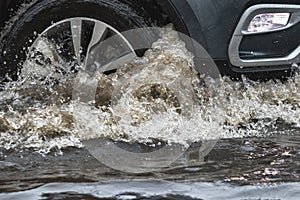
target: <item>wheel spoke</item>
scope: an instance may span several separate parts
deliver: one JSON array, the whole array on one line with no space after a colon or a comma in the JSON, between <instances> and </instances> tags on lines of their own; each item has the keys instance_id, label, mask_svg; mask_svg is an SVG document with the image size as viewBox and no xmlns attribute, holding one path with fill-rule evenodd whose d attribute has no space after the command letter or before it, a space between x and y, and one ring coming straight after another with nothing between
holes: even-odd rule
<instances>
[{"instance_id":1,"label":"wheel spoke","mask_svg":"<svg viewBox=\"0 0 300 200\"><path fill-rule=\"evenodd\" d=\"M84 68L86 68L87 63L90 52L92 47L96 45L98 43L99 43L106 33L107 31L107 26L105 24L97 22L95 22L95 24L91 40L88 46L87 53L85 60L85 64Z\"/></svg>"},{"instance_id":2,"label":"wheel spoke","mask_svg":"<svg viewBox=\"0 0 300 200\"><path fill-rule=\"evenodd\" d=\"M63 64L64 60L59 55L63 53L64 58L71 59L75 56L77 64L81 66L83 71L96 72L96 71L100 73L113 71L132 60L137 56L133 48L127 39L120 33L112 27L105 23L97 20L86 18L70 18L56 23L52 26L48 28L41 34L52 40L57 39L59 47L65 48L64 43L63 43L66 39L59 36L65 36L63 31L71 31L71 35L66 35L71 38L72 44L67 43L67 51L73 49L74 53L70 55L69 53L65 55L64 49L60 52L53 52L55 56L51 56L59 61L60 59ZM33 46L37 47L37 38ZM84 60L80 59L84 56Z\"/></svg>"},{"instance_id":3,"label":"wheel spoke","mask_svg":"<svg viewBox=\"0 0 300 200\"><path fill-rule=\"evenodd\" d=\"M100 72L102 73L110 71L115 70L122 65L123 65L131 61L135 58L136 58L136 56L135 52L127 52L126 54L119 57L114 60L113 60L110 62L101 67L98 72Z\"/></svg>"},{"instance_id":4,"label":"wheel spoke","mask_svg":"<svg viewBox=\"0 0 300 200\"><path fill-rule=\"evenodd\" d=\"M81 42L82 24L82 20L80 19L76 19L76 18L71 20L71 28L73 43L75 54L77 61L80 66L81 63Z\"/></svg>"},{"instance_id":5,"label":"wheel spoke","mask_svg":"<svg viewBox=\"0 0 300 200\"><path fill-rule=\"evenodd\" d=\"M89 45L88 51L96 44L98 43L105 34L107 30L107 26L104 24L97 22L95 22L95 24L93 32L92 38Z\"/></svg>"}]
</instances>

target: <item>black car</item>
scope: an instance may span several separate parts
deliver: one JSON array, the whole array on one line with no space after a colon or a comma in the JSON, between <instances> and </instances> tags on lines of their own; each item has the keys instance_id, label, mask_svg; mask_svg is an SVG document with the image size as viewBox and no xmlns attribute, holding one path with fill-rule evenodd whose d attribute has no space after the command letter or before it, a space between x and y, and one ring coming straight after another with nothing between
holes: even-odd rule
<instances>
[{"instance_id":1,"label":"black car","mask_svg":"<svg viewBox=\"0 0 300 200\"><path fill-rule=\"evenodd\" d=\"M273 78L290 76L299 61L300 46L298 41L300 30L300 1L293 0L157 0L0 0L0 26L2 30L0 49L0 79L5 80L6 74L15 79L20 65L28 55L28 50L42 33L50 38L66 42L61 48L66 58L70 53L74 55L78 63L84 62L84 54L88 54L91 48L104 34L120 34L126 30L141 27L157 26L161 27L172 23L176 30L189 36L201 44L213 59L222 74L240 78L242 74L255 79ZM150 40L146 33L141 35L139 40ZM41 60L41 64L48 60ZM54 34L60 32L59 36Z\"/></svg>"}]
</instances>

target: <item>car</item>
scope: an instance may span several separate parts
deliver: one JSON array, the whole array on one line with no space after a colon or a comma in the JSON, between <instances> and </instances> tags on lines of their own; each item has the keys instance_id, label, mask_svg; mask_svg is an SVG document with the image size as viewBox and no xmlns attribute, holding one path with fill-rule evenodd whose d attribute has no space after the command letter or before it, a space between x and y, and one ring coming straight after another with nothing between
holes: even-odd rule
<instances>
[{"instance_id":1,"label":"car","mask_svg":"<svg viewBox=\"0 0 300 200\"><path fill-rule=\"evenodd\" d=\"M298 65L300 50L298 36L300 29L300 2L296 0L176 0L49 0L1 0L0 5L0 26L2 31L0 49L0 79L5 82L8 77L16 79L21 66L28 56L28 49L43 35L49 38L61 41L60 51L67 58L71 52L77 63L86 62L81 53L89 54L93 47L103 36L104 31L108 34L117 34L121 38L119 43L131 43L122 36L122 32L130 29L154 26L161 27L171 23L177 31L189 36L200 44L206 50L217 66L221 74L237 79L243 75L253 79L268 79L288 77L294 72ZM153 38L146 34L141 34L138 40L152 42ZM195 63L203 62L202 58L195 55ZM38 61L41 65L47 61L44 57ZM193 49L192 44L187 47Z\"/></svg>"}]
</instances>

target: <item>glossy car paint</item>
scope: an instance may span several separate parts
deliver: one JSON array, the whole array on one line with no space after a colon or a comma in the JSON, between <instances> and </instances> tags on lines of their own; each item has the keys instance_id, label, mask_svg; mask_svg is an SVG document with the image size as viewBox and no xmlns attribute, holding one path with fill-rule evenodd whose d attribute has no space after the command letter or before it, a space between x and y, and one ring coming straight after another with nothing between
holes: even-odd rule
<instances>
[{"instance_id":1,"label":"glossy car paint","mask_svg":"<svg viewBox=\"0 0 300 200\"><path fill-rule=\"evenodd\" d=\"M261 4L299 4L300 1L294 0L285 1L279 0L216 0L186 0L186 6L182 6L182 1L178 0L172 0L173 5L175 6L180 14L181 12L186 22L187 29L191 36L203 44L211 56L219 67L220 71L224 74L234 77L238 77L240 74L244 74L255 79L260 77L260 79L285 76L291 75L290 66L262 66L254 68L241 68L238 66L234 66L229 62L228 55L228 47L234 31L242 14L244 13L246 9L254 5ZM295 45L299 45L298 37L288 37L295 34L295 31L284 31L280 32L275 32L271 34L257 35L256 38L251 36L248 41L246 40L241 44L248 49L260 51L262 49L257 49L258 43L263 43L269 54L273 54L277 56L282 56L281 53L291 51ZM196 23L187 16L192 14L186 11L190 9L197 19ZM195 32L195 23L200 27L201 31L197 30ZM296 29L300 29L299 25L293 28ZM271 41L269 42L265 42L267 38ZM278 42L272 42L276 40Z\"/></svg>"},{"instance_id":2,"label":"glossy car paint","mask_svg":"<svg viewBox=\"0 0 300 200\"><path fill-rule=\"evenodd\" d=\"M228 47L234 31L238 23L241 16L247 8L257 4L300 4L300 0L291 0L287 1L279 0L162 0L145 0L141 1L133 0L123 0L143 7L147 12L152 13L154 17L156 12L160 12L160 8L167 16L171 23L173 23L177 30L190 36L201 44L208 52L218 66L222 74L229 75L233 77L238 77L242 74L255 78L268 78L286 76L290 76L290 66L263 66L252 68L240 68L240 66L234 66L229 62L228 55ZM253 49L258 51L256 43L263 41L267 38L285 38L274 44L271 39L266 48L269 54L279 56L289 51L292 47L288 47L299 43L296 36L285 39L292 34L287 32L277 32L266 36L258 35L257 38L252 37L248 40L243 41L242 45L244 49ZM0 3L0 9L1 16L0 20L1 27L12 13L18 6L22 0L5 0Z\"/></svg>"}]
</instances>

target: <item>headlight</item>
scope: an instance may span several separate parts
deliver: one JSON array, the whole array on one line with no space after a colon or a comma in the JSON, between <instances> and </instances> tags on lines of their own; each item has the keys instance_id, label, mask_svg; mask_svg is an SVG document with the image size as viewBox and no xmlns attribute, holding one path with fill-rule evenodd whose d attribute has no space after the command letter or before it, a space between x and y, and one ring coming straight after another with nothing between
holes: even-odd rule
<instances>
[{"instance_id":1,"label":"headlight","mask_svg":"<svg viewBox=\"0 0 300 200\"><path fill-rule=\"evenodd\" d=\"M247 32L250 33L261 33L266 32L273 31L277 29L280 29L284 27L288 24L290 16L290 13L262 13L264 14L259 14L254 17L251 21L248 27Z\"/></svg>"}]
</instances>

